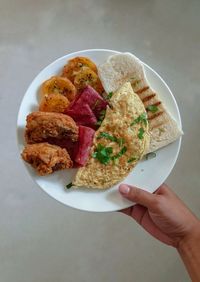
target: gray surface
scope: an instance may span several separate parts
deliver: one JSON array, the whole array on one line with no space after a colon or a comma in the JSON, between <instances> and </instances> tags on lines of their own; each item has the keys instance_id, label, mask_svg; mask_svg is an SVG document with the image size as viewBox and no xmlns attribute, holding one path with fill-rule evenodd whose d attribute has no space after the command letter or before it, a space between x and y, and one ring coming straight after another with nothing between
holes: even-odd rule
<instances>
[{"instance_id":1,"label":"gray surface","mask_svg":"<svg viewBox=\"0 0 200 282\"><path fill-rule=\"evenodd\" d=\"M109 0L97 1L60 1L45 0L39 1L21 1L0 0L0 80L1 84L0 101L0 132L1 148L0 169L1 179L0 204L0 282L65 282L77 282L81 281L94 282L111 281L115 282L148 281L158 282L163 281L188 281L188 277L175 251L171 248L163 245L152 238L126 216L117 213L103 214L94 214L81 212L65 207L43 193L31 180L24 170L17 151L15 132L16 117L20 103L26 89L33 78L41 69L55 59L69 52L89 48L107 48L132 52L158 71L170 86L179 104L185 133L178 162L167 181L196 214L200 215L199 162L200 144L198 139L200 118L199 110L200 52L200 1L162 1L158 0L140 1L114 1Z\"/></svg>"}]
</instances>

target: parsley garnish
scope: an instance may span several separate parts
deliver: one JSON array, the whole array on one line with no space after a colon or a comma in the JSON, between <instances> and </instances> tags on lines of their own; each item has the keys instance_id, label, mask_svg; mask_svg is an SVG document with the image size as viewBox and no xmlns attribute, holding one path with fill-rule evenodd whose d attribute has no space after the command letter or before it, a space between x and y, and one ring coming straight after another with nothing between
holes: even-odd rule
<instances>
[{"instance_id":1,"label":"parsley garnish","mask_svg":"<svg viewBox=\"0 0 200 282\"><path fill-rule=\"evenodd\" d=\"M158 111L158 107L155 105L150 105L146 108L153 113L157 112Z\"/></svg>"},{"instance_id":2,"label":"parsley garnish","mask_svg":"<svg viewBox=\"0 0 200 282\"><path fill-rule=\"evenodd\" d=\"M67 187L65 188L69 189L73 186L72 182L71 182L65 186Z\"/></svg>"},{"instance_id":3,"label":"parsley garnish","mask_svg":"<svg viewBox=\"0 0 200 282\"><path fill-rule=\"evenodd\" d=\"M99 162L106 165L110 161L111 157L111 155L113 151L112 147L106 147L101 144L98 144L96 149L94 153L92 154L93 158L99 159L98 160Z\"/></svg>"},{"instance_id":4,"label":"parsley garnish","mask_svg":"<svg viewBox=\"0 0 200 282\"><path fill-rule=\"evenodd\" d=\"M118 143L120 147L124 144L125 141L124 138L118 138L117 140L117 144Z\"/></svg>"},{"instance_id":5,"label":"parsley garnish","mask_svg":"<svg viewBox=\"0 0 200 282\"><path fill-rule=\"evenodd\" d=\"M127 147L124 146L120 151L119 153L113 156L112 155L112 160L115 160L122 156L127 150Z\"/></svg>"},{"instance_id":6,"label":"parsley garnish","mask_svg":"<svg viewBox=\"0 0 200 282\"><path fill-rule=\"evenodd\" d=\"M105 138L115 142L117 142L117 138L114 136L110 135L110 134L105 132L101 132L99 136L96 138L99 139L102 137L106 137Z\"/></svg>"},{"instance_id":7,"label":"parsley garnish","mask_svg":"<svg viewBox=\"0 0 200 282\"><path fill-rule=\"evenodd\" d=\"M138 132L138 137L139 139L143 139L143 136L144 132L145 132L143 128L141 127Z\"/></svg>"},{"instance_id":8,"label":"parsley garnish","mask_svg":"<svg viewBox=\"0 0 200 282\"><path fill-rule=\"evenodd\" d=\"M116 159L113 159L114 164L117 165L119 163L119 159L115 158Z\"/></svg>"},{"instance_id":9,"label":"parsley garnish","mask_svg":"<svg viewBox=\"0 0 200 282\"><path fill-rule=\"evenodd\" d=\"M113 92L109 92L106 98L107 100L111 99L111 98L113 94Z\"/></svg>"},{"instance_id":10,"label":"parsley garnish","mask_svg":"<svg viewBox=\"0 0 200 282\"><path fill-rule=\"evenodd\" d=\"M100 117L98 117L103 119L105 116L106 110L102 110L100 113Z\"/></svg>"},{"instance_id":11,"label":"parsley garnish","mask_svg":"<svg viewBox=\"0 0 200 282\"><path fill-rule=\"evenodd\" d=\"M151 159L156 157L156 153L154 152L150 152L152 153L148 153L146 156L146 160Z\"/></svg>"},{"instance_id":12,"label":"parsley garnish","mask_svg":"<svg viewBox=\"0 0 200 282\"><path fill-rule=\"evenodd\" d=\"M109 163L110 160L113 160L116 164L116 160L122 156L127 150L127 147L124 146L120 151L119 153L113 156L111 155L113 152L113 148L111 147L106 147L101 144L98 144L96 149L94 153L92 154L93 158L96 158L100 163L105 164L105 165Z\"/></svg>"},{"instance_id":13,"label":"parsley garnish","mask_svg":"<svg viewBox=\"0 0 200 282\"><path fill-rule=\"evenodd\" d=\"M130 158L127 162L130 163L138 159L135 157Z\"/></svg>"},{"instance_id":14,"label":"parsley garnish","mask_svg":"<svg viewBox=\"0 0 200 282\"><path fill-rule=\"evenodd\" d=\"M102 120L98 120L95 125L98 126L100 126L102 122Z\"/></svg>"},{"instance_id":15,"label":"parsley garnish","mask_svg":"<svg viewBox=\"0 0 200 282\"><path fill-rule=\"evenodd\" d=\"M147 124L147 115L148 114L144 113L142 114L135 119L130 125L132 126L138 123L143 122L146 126Z\"/></svg>"},{"instance_id":16,"label":"parsley garnish","mask_svg":"<svg viewBox=\"0 0 200 282\"><path fill-rule=\"evenodd\" d=\"M118 138L109 134L110 133L102 132L101 132L99 136L96 138L99 139L103 137L111 141L115 142L119 144L119 146L122 146L124 144L125 140L122 138Z\"/></svg>"},{"instance_id":17,"label":"parsley garnish","mask_svg":"<svg viewBox=\"0 0 200 282\"><path fill-rule=\"evenodd\" d=\"M97 126L100 126L104 118L105 118L106 110L102 110L100 113L100 115L98 121L96 123Z\"/></svg>"}]
</instances>

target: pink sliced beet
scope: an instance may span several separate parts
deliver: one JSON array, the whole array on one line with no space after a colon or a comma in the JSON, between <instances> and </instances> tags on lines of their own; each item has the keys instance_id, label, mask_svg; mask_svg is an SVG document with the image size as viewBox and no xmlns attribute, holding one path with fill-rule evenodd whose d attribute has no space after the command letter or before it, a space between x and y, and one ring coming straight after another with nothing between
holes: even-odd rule
<instances>
[{"instance_id":1,"label":"pink sliced beet","mask_svg":"<svg viewBox=\"0 0 200 282\"><path fill-rule=\"evenodd\" d=\"M85 88L81 93L79 96L79 97L76 102L76 104L82 105L87 104L89 105L91 109L94 113L97 118L97 120L100 116L102 110L105 110L108 104L108 102L103 99L92 87L88 85Z\"/></svg>"},{"instance_id":2,"label":"pink sliced beet","mask_svg":"<svg viewBox=\"0 0 200 282\"><path fill-rule=\"evenodd\" d=\"M88 126L94 128L96 127L97 119L94 114L92 110L90 108L88 104L81 104L77 103L79 104L75 104L69 109L67 109L65 113L73 118L75 122L79 125L83 125Z\"/></svg>"},{"instance_id":3,"label":"pink sliced beet","mask_svg":"<svg viewBox=\"0 0 200 282\"><path fill-rule=\"evenodd\" d=\"M88 126L95 129L96 127L97 119L99 119L103 110L106 110L106 108L108 104L91 86L87 86L76 98L66 110L65 113L73 118L78 125Z\"/></svg>"},{"instance_id":4,"label":"pink sliced beet","mask_svg":"<svg viewBox=\"0 0 200 282\"><path fill-rule=\"evenodd\" d=\"M83 166L86 164L90 151L90 149L92 145L94 135L95 131L92 129L88 127L83 126L79 126L79 138L78 145L76 148L77 151L76 152L75 161L78 165Z\"/></svg>"}]
</instances>

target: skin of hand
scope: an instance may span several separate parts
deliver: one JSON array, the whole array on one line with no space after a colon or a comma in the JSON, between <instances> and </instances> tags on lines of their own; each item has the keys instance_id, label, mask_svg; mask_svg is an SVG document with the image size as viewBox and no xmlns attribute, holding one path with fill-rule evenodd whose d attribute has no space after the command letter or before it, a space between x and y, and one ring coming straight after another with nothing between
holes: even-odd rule
<instances>
[{"instance_id":1,"label":"skin of hand","mask_svg":"<svg viewBox=\"0 0 200 282\"><path fill-rule=\"evenodd\" d=\"M185 205L171 189L165 184L161 185L154 194L148 192L138 188L123 184L121 184L119 188L121 195L127 199L137 204L120 212L122 212L130 216L134 219L148 232L154 237L164 243L172 246L178 249L182 241L191 236L191 234L200 234L200 221L196 217Z\"/></svg>"}]
</instances>

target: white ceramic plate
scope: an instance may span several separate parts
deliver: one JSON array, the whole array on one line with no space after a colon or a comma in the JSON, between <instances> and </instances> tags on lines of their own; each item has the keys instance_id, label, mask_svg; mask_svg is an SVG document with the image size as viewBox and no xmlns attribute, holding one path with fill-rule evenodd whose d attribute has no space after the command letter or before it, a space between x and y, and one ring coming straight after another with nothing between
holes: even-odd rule
<instances>
[{"instance_id":1,"label":"white ceramic plate","mask_svg":"<svg viewBox=\"0 0 200 282\"><path fill-rule=\"evenodd\" d=\"M66 190L65 185L72 181L73 177L76 173L76 169L70 169L56 172L52 175L40 177L35 172L29 165L25 163L26 168L33 179L45 192L60 202L68 206L87 211L100 212L116 211L128 207L134 204L122 198L118 191L118 184L110 189L103 191L84 189L72 189ZM93 49L73 53L62 57L53 62L41 71L33 81L26 92L22 101L18 115L17 128L18 145L20 154L24 146L24 130L26 122L26 116L31 112L38 110L38 90L40 86L44 81L52 76L60 73L67 60L76 56L86 56L92 59L97 65L103 62L111 55L119 53L115 51L102 49ZM181 137L180 139L164 148L160 149L156 154L156 158L148 160L141 161L123 182L140 187L150 192L154 192L167 178L174 166L178 156L181 142ZM181 119L177 104L173 95L166 83L164 81L154 70L144 63L146 75L152 88L156 91L181 128Z\"/></svg>"}]
</instances>

